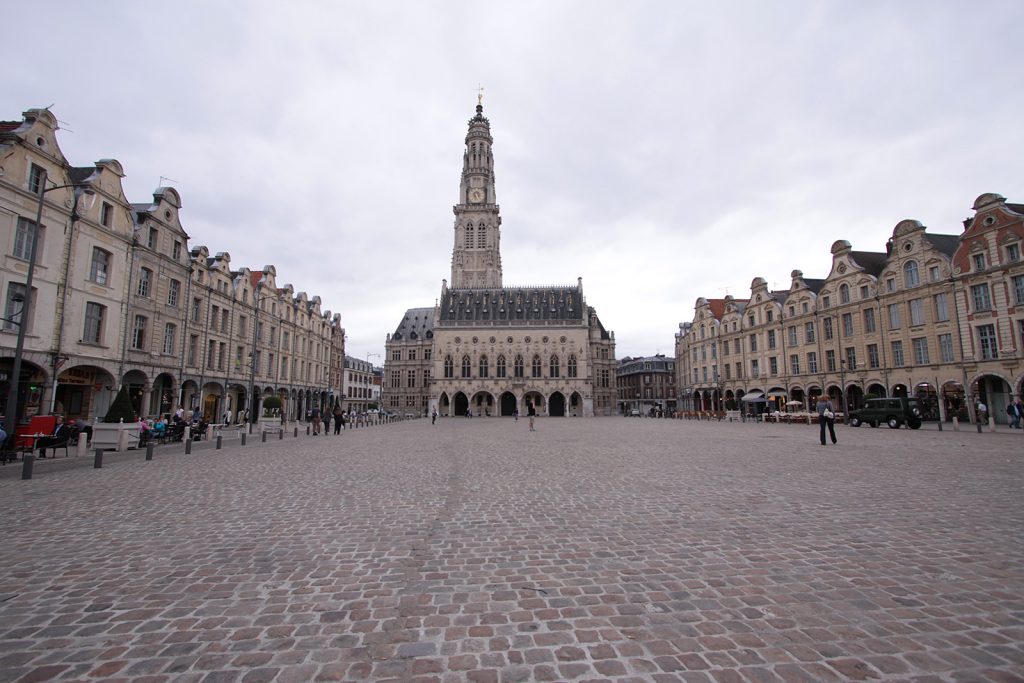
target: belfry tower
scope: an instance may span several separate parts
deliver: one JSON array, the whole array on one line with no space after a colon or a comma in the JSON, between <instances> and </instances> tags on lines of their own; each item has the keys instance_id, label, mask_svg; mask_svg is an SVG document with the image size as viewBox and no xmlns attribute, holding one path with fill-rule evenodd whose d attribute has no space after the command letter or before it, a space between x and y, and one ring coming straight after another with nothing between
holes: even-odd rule
<instances>
[{"instance_id":1,"label":"belfry tower","mask_svg":"<svg viewBox=\"0 0 1024 683\"><path fill-rule=\"evenodd\" d=\"M491 148L493 141L490 133L489 120L483 116L482 95L476 108L476 114L469 122L459 194L459 203L453 207L455 217L453 250L451 272L451 288L456 289L498 289L502 287L502 271L500 251L500 228L501 220L495 192L495 181Z\"/></svg>"}]
</instances>

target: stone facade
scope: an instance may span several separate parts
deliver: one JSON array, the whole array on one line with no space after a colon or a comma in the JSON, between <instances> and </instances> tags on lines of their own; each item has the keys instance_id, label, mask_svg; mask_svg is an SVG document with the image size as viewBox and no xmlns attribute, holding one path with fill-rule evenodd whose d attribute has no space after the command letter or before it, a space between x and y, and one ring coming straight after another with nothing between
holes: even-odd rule
<instances>
[{"instance_id":1,"label":"stone facade","mask_svg":"<svg viewBox=\"0 0 1024 683\"><path fill-rule=\"evenodd\" d=\"M623 415L632 415L634 411L643 416L671 413L677 409L677 400L675 360L662 354L658 354L648 357L624 358L617 363L616 386L618 401L618 412Z\"/></svg>"},{"instance_id":2,"label":"stone facade","mask_svg":"<svg viewBox=\"0 0 1024 683\"><path fill-rule=\"evenodd\" d=\"M450 286L445 279L438 304L432 308L410 308L386 342L383 399L385 409L428 414L436 409L440 415L498 415L527 414L527 400L542 414L561 416L611 415L615 408L614 334L603 327L594 309L586 304L580 278L575 285L512 287L503 285L500 248L501 220L496 195L490 125L479 104L466 136L458 204L453 208L455 216Z\"/></svg>"},{"instance_id":3,"label":"stone facade","mask_svg":"<svg viewBox=\"0 0 1024 683\"><path fill-rule=\"evenodd\" d=\"M46 109L25 111L22 121L0 122L0 237L5 245L0 275L5 320L0 327L0 408L4 413L19 321L27 324L18 405L19 417L55 412L88 420L103 416L121 384L128 386L136 411L145 418L168 413L180 405L189 409L200 407L210 421L219 421L230 411L233 420L250 405L273 393L285 399L285 414L295 417L313 403L328 404L341 395L340 373L330 376L331 357L344 356L344 334L339 315L321 310L321 300L277 285L274 266L255 271L233 268L228 252L211 255L205 246L192 247L180 221L181 197L174 188L158 188L149 202L130 203L122 190L123 167L115 160L103 159L88 167L73 167L61 153L57 140L58 120ZM41 189L46 188L33 277L33 295L28 315L21 308L33 228Z\"/></svg>"},{"instance_id":4,"label":"stone facade","mask_svg":"<svg viewBox=\"0 0 1024 683\"><path fill-rule=\"evenodd\" d=\"M868 396L920 396L933 419L974 419L974 402L981 398L997 421L1006 421L1006 403L1024 392L1024 205L1010 204L1000 195L986 194L979 197L961 235L931 234L917 221L905 220L896 225L884 252L860 252L843 240L833 243L831 271L825 279L809 279L795 269L789 289L771 292L763 278L754 278L748 298L697 299L693 321L681 324L675 340L681 410L779 409L797 402L798 407L824 392L845 409L858 408Z\"/></svg>"}]
</instances>

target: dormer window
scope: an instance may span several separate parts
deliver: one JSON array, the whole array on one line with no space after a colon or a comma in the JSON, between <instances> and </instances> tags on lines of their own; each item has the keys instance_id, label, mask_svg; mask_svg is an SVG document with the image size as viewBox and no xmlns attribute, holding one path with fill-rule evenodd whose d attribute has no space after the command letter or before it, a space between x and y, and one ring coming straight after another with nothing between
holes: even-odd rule
<instances>
[{"instance_id":1,"label":"dormer window","mask_svg":"<svg viewBox=\"0 0 1024 683\"><path fill-rule=\"evenodd\" d=\"M113 212L113 206L107 202L103 202L101 205L100 217L100 221L102 225L108 228L112 226Z\"/></svg>"},{"instance_id":2,"label":"dormer window","mask_svg":"<svg viewBox=\"0 0 1024 683\"><path fill-rule=\"evenodd\" d=\"M1007 261L1013 263L1020 262L1020 244L1013 244L1007 245L1006 249Z\"/></svg>"},{"instance_id":3,"label":"dormer window","mask_svg":"<svg viewBox=\"0 0 1024 683\"><path fill-rule=\"evenodd\" d=\"M972 260L974 267L975 271L981 271L985 270L986 266L985 256L984 253L977 253L972 256Z\"/></svg>"},{"instance_id":4,"label":"dormer window","mask_svg":"<svg viewBox=\"0 0 1024 683\"><path fill-rule=\"evenodd\" d=\"M850 290L848 285L844 283L840 286L839 290L840 300L841 304L845 304L850 303Z\"/></svg>"},{"instance_id":5,"label":"dormer window","mask_svg":"<svg viewBox=\"0 0 1024 683\"><path fill-rule=\"evenodd\" d=\"M917 261L908 261L904 266L904 275L905 287L909 288L918 286L920 284L918 266Z\"/></svg>"}]
</instances>

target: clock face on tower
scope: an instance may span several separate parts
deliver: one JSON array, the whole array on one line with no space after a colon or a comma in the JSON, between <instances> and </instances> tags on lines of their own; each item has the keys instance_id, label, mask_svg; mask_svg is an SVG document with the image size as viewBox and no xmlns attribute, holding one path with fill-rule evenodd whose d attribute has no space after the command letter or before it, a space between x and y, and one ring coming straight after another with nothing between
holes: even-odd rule
<instances>
[{"instance_id":1,"label":"clock face on tower","mask_svg":"<svg viewBox=\"0 0 1024 683\"><path fill-rule=\"evenodd\" d=\"M470 202L475 203L479 203L483 201L484 197L484 191L478 188L474 188L469 191L468 198Z\"/></svg>"}]
</instances>

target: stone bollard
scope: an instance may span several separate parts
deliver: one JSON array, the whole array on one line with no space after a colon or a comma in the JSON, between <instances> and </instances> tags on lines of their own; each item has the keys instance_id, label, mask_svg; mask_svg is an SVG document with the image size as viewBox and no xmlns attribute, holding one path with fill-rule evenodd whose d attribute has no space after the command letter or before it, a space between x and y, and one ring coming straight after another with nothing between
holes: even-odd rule
<instances>
[{"instance_id":1,"label":"stone bollard","mask_svg":"<svg viewBox=\"0 0 1024 683\"><path fill-rule=\"evenodd\" d=\"M32 478L34 461L34 455L31 453L26 453L23 457L23 464L21 478L23 480L28 480Z\"/></svg>"},{"instance_id":2,"label":"stone bollard","mask_svg":"<svg viewBox=\"0 0 1024 683\"><path fill-rule=\"evenodd\" d=\"M958 417L954 416L952 419L953 427L954 431L960 431L960 427Z\"/></svg>"},{"instance_id":3,"label":"stone bollard","mask_svg":"<svg viewBox=\"0 0 1024 683\"><path fill-rule=\"evenodd\" d=\"M243 431L240 436L240 445L244 447L246 444L246 438L247 436L245 432Z\"/></svg>"},{"instance_id":4,"label":"stone bollard","mask_svg":"<svg viewBox=\"0 0 1024 683\"><path fill-rule=\"evenodd\" d=\"M216 440L215 450L220 450L222 447L222 435L218 434Z\"/></svg>"},{"instance_id":5,"label":"stone bollard","mask_svg":"<svg viewBox=\"0 0 1024 683\"><path fill-rule=\"evenodd\" d=\"M191 426L187 424L184 429L183 436L183 441L188 442L191 440Z\"/></svg>"},{"instance_id":6,"label":"stone bollard","mask_svg":"<svg viewBox=\"0 0 1024 683\"><path fill-rule=\"evenodd\" d=\"M982 433L982 423L980 419L976 421L976 425L977 433Z\"/></svg>"},{"instance_id":7,"label":"stone bollard","mask_svg":"<svg viewBox=\"0 0 1024 683\"><path fill-rule=\"evenodd\" d=\"M94 456L94 468L98 469L102 468L103 456L103 449L96 449Z\"/></svg>"},{"instance_id":8,"label":"stone bollard","mask_svg":"<svg viewBox=\"0 0 1024 683\"><path fill-rule=\"evenodd\" d=\"M939 432L943 431L943 422L941 418L941 417L937 420L938 430Z\"/></svg>"},{"instance_id":9,"label":"stone bollard","mask_svg":"<svg viewBox=\"0 0 1024 683\"><path fill-rule=\"evenodd\" d=\"M145 460L149 461L153 460L154 444L149 442L146 447L146 453Z\"/></svg>"},{"instance_id":10,"label":"stone bollard","mask_svg":"<svg viewBox=\"0 0 1024 683\"><path fill-rule=\"evenodd\" d=\"M192 441L193 440L189 439L185 441L185 454L191 454L192 448Z\"/></svg>"},{"instance_id":11,"label":"stone bollard","mask_svg":"<svg viewBox=\"0 0 1024 683\"><path fill-rule=\"evenodd\" d=\"M996 425L994 417L989 417L988 420L988 429L989 431L994 433L996 430Z\"/></svg>"},{"instance_id":12,"label":"stone bollard","mask_svg":"<svg viewBox=\"0 0 1024 683\"><path fill-rule=\"evenodd\" d=\"M88 434L82 431L78 436L76 447L76 457L81 455L84 456L87 450L87 444Z\"/></svg>"}]
</instances>

